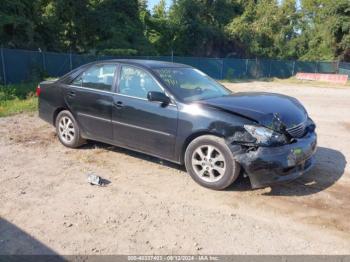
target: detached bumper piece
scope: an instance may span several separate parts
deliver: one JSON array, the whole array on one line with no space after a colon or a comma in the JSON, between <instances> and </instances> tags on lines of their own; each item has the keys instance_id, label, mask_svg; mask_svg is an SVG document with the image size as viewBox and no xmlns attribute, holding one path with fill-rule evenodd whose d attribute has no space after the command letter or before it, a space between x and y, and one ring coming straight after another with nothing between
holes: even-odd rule
<instances>
[{"instance_id":1,"label":"detached bumper piece","mask_svg":"<svg viewBox=\"0 0 350 262\"><path fill-rule=\"evenodd\" d=\"M275 147L259 147L257 150L237 155L236 159L241 165L249 176L252 188L259 188L278 183L291 181L301 176L312 167L313 161L313 156L316 150L317 144L317 136L313 131L301 138L298 138L296 142L287 145Z\"/></svg>"}]
</instances>

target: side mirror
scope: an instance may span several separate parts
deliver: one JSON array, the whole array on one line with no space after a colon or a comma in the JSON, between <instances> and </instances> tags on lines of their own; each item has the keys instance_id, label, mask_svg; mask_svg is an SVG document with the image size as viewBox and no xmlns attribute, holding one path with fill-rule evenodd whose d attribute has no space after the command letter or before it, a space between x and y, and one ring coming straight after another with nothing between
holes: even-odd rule
<instances>
[{"instance_id":1,"label":"side mirror","mask_svg":"<svg viewBox=\"0 0 350 262\"><path fill-rule=\"evenodd\" d=\"M147 95L148 100L154 102L160 102L164 105L168 105L171 101L169 97L164 93L163 92L150 91Z\"/></svg>"}]
</instances>

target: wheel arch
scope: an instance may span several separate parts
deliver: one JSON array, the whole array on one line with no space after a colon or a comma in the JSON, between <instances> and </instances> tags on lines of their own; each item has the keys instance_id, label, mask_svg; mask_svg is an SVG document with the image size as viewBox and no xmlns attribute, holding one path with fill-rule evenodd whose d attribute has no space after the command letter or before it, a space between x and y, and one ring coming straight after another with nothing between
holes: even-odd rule
<instances>
[{"instance_id":1,"label":"wheel arch","mask_svg":"<svg viewBox=\"0 0 350 262\"><path fill-rule=\"evenodd\" d=\"M201 130L196 132L195 132L190 135L186 138L184 143L183 144L180 157L180 163L183 164L184 164L184 161L185 153L189 144L195 139L201 136L208 135L210 135L223 138L224 136L224 135L219 133L211 132L208 130Z\"/></svg>"},{"instance_id":2,"label":"wheel arch","mask_svg":"<svg viewBox=\"0 0 350 262\"><path fill-rule=\"evenodd\" d=\"M64 106L60 107L56 108L56 109L53 114L52 124L55 126L56 122L56 119L59 113L64 110L68 110L68 111L70 110L66 107L62 107Z\"/></svg>"}]
</instances>

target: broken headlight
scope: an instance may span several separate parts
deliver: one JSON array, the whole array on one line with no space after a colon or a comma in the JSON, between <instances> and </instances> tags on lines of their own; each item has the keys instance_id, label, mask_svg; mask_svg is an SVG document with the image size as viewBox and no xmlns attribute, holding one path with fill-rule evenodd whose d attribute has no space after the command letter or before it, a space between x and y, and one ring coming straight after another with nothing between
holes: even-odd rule
<instances>
[{"instance_id":1,"label":"broken headlight","mask_svg":"<svg viewBox=\"0 0 350 262\"><path fill-rule=\"evenodd\" d=\"M244 125L245 130L254 138L256 139L256 144L258 145L265 146L269 146L286 144L288 141L286 136L271 129L265 127L252 125Z\"/></svg>"}]
</instances>

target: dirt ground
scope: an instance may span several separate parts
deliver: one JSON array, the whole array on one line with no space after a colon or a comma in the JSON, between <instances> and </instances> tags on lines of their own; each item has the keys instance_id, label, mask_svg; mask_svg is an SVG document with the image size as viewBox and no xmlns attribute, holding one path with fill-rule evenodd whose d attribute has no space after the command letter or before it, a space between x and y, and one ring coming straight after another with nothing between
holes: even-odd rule
<instances>
[{"instance_id":1,"label":"dirt ground","mask_svg":"<svg viewBox=\"0 0 350 262\"><path fill-rule=\"evenodd\" d=\"M53 127L40 120L36 114L23 114L0 119L0 254L7 254L220 254L350 254L350 169L347 160L350 156L350 89L324 88L281 83L250 82L226 85L234 91L266 91L286 94L298 98L305 106L316 123L319 137L319 144L314 168L303 177L289 184L251 191L248 179L241 178L226 191L214 191L200 187L179 166L124 149L97 143L92 143L80 149L69 149L62 146L55 135ZM111 181L106 187L90 186L85 179L87 173L93 173Z\"/></svg>"}]
</instances>

